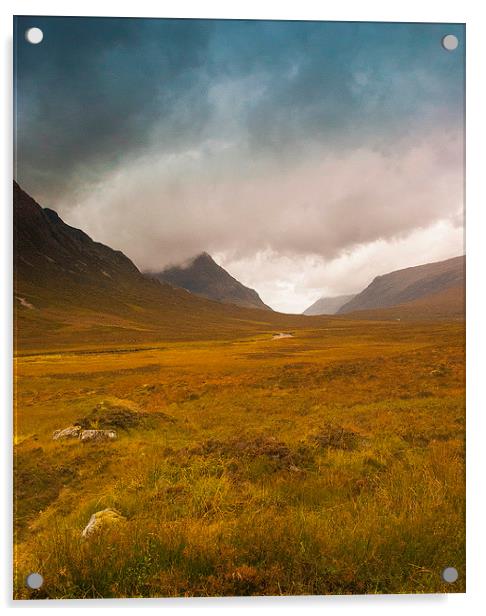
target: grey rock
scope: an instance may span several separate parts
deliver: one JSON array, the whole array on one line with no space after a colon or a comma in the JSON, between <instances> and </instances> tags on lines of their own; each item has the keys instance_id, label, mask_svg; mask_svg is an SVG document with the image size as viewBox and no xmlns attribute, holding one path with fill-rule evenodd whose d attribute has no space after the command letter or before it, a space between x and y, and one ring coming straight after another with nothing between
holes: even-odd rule
<instances>
[{"instance_id":1,"label":"grey rock","mask_svg":"<svg viewBox=\"0 0 486 616\"><path fill-rule=\"evenodd\" d=\"M88 538L100 532L105 531L114 525L124 521L127 519L117 511L110 508L108 508L97 512L92 515L88 523L81 533L82 538Z\"/></svg>"},{"instance_id":2,"label":"grey rock","mask_svg":"<svg viewBox=\"0 0 486 616\"><path fill-rule=\"evenodd\" d=\"M81 430L81 426L70 426L63 429L59 429L54 432L52 436L52 440L57 440L79 438Z\"/></svg>"},{"instance_id":3,"label":"grey rock","mask_svg":"<svg viewBox=\"0 0 486 616\"><path fill-rule=\"evenodd\" d=\"M79 437L81 442L98 441L116 440L118 434L113 430L97 430L92 429L88 430L84 430L81 432Z\"/></svg>"}]
</instances>

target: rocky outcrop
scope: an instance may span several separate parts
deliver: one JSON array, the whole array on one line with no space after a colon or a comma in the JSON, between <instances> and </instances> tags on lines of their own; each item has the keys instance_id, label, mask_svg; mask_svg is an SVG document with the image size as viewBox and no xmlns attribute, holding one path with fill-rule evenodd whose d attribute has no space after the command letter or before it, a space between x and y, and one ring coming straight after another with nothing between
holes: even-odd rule
<instances>
[{"instance_id":1,"label":"rocky outcrop","mask_svg":"<svg viewBox=\"0 0 486 616\"><path fill-rule=\"evenodd\" d=\"M63 429L56 430L53 434L52 439L55 440L74 439L78 439L82 442L115 440L117 438L117 434L115 430L103 429L102 430L96 429L82 429L82 427L78 425L74 425Z\"/></svg>"},{"instance_id":2,"label":"rocky outcrop","mask_svg":"<svg viewBox=\"0 0 486 616\"><path fill-rule=\"evenodd\" d=\"M88 523L81 533L82 538L89 538L99 533L107 530L111 528L115 525L125 521L127 519L117 511L110 508L108 508L97 512L92 515Z\"/></svg>"}]
</instances>

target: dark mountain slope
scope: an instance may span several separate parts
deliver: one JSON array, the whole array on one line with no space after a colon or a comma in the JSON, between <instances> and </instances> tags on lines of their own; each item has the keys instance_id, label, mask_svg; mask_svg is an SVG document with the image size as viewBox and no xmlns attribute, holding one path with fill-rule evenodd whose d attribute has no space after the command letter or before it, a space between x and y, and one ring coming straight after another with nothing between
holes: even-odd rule
<instances>
[{"instance_id":1,"label":"dark mountain slope","mask_svg":"<svg viewBox=\"0 0 486 616\"><path fill-rule=\"evenodd\" d=\"M356 311L380 309L401 305L438 295L450 288L463 288L465 283L465 256L460 256L447 260L399 270L375 278L369 286L339 309L338 314L348 314Z\"/></svg>"},{"instance_id":2,"label":"dark mountain slope","mask_svg":"<svg viewBox=\"0 0 486 616\"><path fill-rule=\"evenodd\" d=\"M81 230L69 226L63 222L56 212L47 208L43 209L14 182L14 250L16 275L21 279L25 277L40 280L46 275L87 284L101 284L108 287L130 284L135 281L143 282L141 274L136 267L122 252L114 250L100 243L95 242Z\"/></svg>"},{"instance_id":3,"label":"dark mountain slope","mask_svg":"<svg viewBox=\"0 0 486 616\"><path fill-rule=\"evenodd\" d=\"M160 272L154 273L148 275L162 282L168 283L175 287L183 288L192 293L206 298L225 303L229 303L244 307L271 310L263 302L256 291L243 285L213 260L209 254L205 252L196 257L186 264L170 267Z\"/></svg>"}]
</instances>

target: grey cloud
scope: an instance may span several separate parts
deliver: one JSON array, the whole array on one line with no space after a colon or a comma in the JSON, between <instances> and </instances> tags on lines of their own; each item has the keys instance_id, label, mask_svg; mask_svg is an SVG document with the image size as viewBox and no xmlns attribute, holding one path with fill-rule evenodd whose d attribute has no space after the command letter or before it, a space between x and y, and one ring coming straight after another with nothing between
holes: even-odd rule
<instances>
[{"instance_id":1,"label":"grey cloud","mask_svg":"<svg viewBox=\"0 0 486 616\"><path fill-rule=\"evenodd\" d=\"M224 254L216 254L216 259L243 283L254 287L268 305L285 312L301 312L319 298L324 296L331 297L338 295L357 292L365 288L375 276L399 269L429 262L438 261L464 253L462 230L453 226L450 221L442 221L425 228L415 230L399 238L378 240L369 244L358 246L331 260L316 256L302 255L284 256L271 252L262 252L235 261L226 258Z\"/></svg>"},{"instance_id":2,"label":"grey cloud","mask_svg":"<svg viewBox=\"0 0 486 616\"><path fill-rule=\"evenodd\" d=\"M396 143L393 155L365 148L336 155L325 149L319 155L294 165L259 164L239 158L238 149L224 143L208 144L201 150L193 149L169 156L143 158L129 168L109 177L102 188L73 207L69 204L62 211L72 223L80 224L97 238L123 250L143 268L156 269L189 257L203 250L224 253L234 259L243 258L262 250L271 250L283 255L317 255L330 259L357 246L381 239L399 238L418 228L429 226L438 220L455 219L463 203L462 142L459 136L454 139L447 133L434 130L425 135L421 130L422 139L408 138Z\"/></svg>"}]
</instances>

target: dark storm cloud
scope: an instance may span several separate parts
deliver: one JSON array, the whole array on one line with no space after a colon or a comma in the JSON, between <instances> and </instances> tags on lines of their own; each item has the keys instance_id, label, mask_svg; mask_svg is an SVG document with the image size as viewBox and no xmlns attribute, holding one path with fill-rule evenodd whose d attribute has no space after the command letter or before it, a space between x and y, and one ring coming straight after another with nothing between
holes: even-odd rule
<instances>
[{"instance_id":1,"label":"dark storm cloud","mask_svg":"<svg viewBox=\"0 0 486 616\"><path fill-rule=\"evenodd\" d=\"M462 57L445 53L440 44L441 36L450 31L462 36L462 27L444 25L349 23L255 23L243 24L236 22L224 28L216 29L212 37L211 54L216 61L221 75L235 80L252 75L257 75L261 94L245 111L242 123L254 150L294 155L308 147L309 141L354 147L365 139L382 145L407 128L411 129L439 112L447 115L450 122L459 119L463 98Z\"/></svg>"},{"instance_id":2,"label":"dark storm cloud","mask_svg":"<svg viewBox=\"0 0 486 616\"><path fill-rule=\"evenodd\" d=\"M439 111L456 122L463 95L462 54L446 54L439 44L441 36L449 31L463 35L461 26L356 23L175 20L23 17L16 19L17 166L19 180L40 197L58 201L62 195L102 178L104 173L124 161L155 146L158 152L173 152L225 131L224 123L232 123L233 134L238 134L241 155L289 159L304 156L312 145L326 143L333 147L355 147L365 140L384 148L398 131L414 127ZM227 94L226 104L231 117L214 116L214 87L219 84ZM33 24L43 29L45 40L35 47L24 40L24 31ZM242 105L242 91L238 84L256 90Z\"/></svg>"},{"instance_id":3,"label":"dark storm cloud","mask_svg":"<svg viewBox=\"0 0 486 616\"><path fill-rule=\"evenodd\" d=\"M208 111L202 83L198 73L205 63L211 23L115 19L37 18L24 17L16 20L17 169L20 181L35 192L54 199L73 188L72 184L95 181L103 171L130 155L144 148L154 124L163 119L171 120L162 135L173 149L179 147L187 136L187 127L191 125L191 139L195 138L203 125ZM29 45L24 39L24 31L33 24L44 31L44 40L40 46ZM190 107L184 108L183 101L190 102Z\"/></svg>"}]
</instances>

